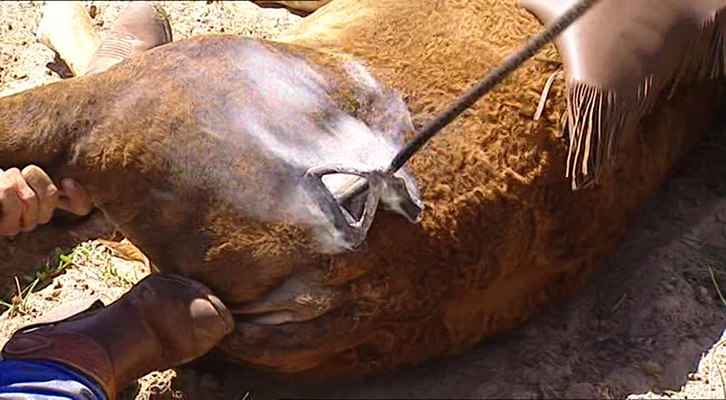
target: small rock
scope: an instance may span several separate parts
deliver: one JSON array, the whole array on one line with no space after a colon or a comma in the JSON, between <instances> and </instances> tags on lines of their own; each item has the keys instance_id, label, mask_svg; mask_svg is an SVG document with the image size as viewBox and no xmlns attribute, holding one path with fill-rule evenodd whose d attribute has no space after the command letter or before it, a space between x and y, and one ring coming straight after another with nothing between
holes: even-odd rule
<instances>
[{"instance_id":1,"label":"small rock","mask_svg":"<svg viewBox=\"0 0 726 400\"><path fill-rule=\"evenodd\" d=\"M579 382L570 384L564 392L563 397L567 399L585 399L596 398L596 391L595 386L589 383L585 382Z\"/></svg>"},{"instance_id":2,"label":"small rock","mask_svg":"<svg viewBox=\"0 0 726 400\"><path fill-rule=\"evenodd\" d=\"M702 286L698 286L695 290L696 297L698 301L705 305L711 305L712 303L712 298L709 292L706 288Z\"/></svg>"},{"instance_id":3,"label":"small rock","mask_svg":"<svg viewBox=\"0 0 726 400\"><path fill-rule=\"evenodd\" d=\"M660 374L662 373L663 369L662 365L652 360L648 360L641 365L642 371L648 375L655 376L661 375Z\"/></svg>"}]
</instances>

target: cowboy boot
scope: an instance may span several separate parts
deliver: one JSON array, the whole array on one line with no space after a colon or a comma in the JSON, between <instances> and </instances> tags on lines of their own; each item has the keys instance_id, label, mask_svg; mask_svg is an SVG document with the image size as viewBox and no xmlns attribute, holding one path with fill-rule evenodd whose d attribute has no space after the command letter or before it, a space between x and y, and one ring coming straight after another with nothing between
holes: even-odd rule
<instances>
[{"instance_id":1,"label":"cowboy boot","mask_svg":"<svg viewBox=\"0 0 726 400\"><path fill-rule=\"evenodd\" d=\"M86 70L86 74L101 72L121 61L158 46L168 43L172 41L172 33L168 17L162 7L153 2L135 1L126 7L112 26L108 34L91 58Z\"/></svg>"},{"instance_id":2,"label":"cowboy boot","mask_svg":"<svg viewBox=\"0 0 726 400\"><path fill-rule=\"evenodd\" d=\"M118 391L134 380L152 371L169 368L183 364L203 355L210 350L225 336L233 331L234 321L229 311L211 291L199 282L173 275L154 274L145 278L119 299L105 307L98 301L81 313L58 321L36 323L18 330L6 344L2 351L3 359L25 359L54 361L76 369L97 381L110 399L114 399ZM59 312L68 313L68 305Z\"/></svg>"}]
</instances>

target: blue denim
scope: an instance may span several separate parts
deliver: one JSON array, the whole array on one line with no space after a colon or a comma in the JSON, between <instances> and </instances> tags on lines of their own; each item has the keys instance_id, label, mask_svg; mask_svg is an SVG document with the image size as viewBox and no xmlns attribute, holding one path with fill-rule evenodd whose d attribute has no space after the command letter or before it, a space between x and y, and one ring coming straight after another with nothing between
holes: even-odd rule
<instances>
[{"instance_id":1,"label":"blue denim","mask_svg":"<svg viewBox=\"0 0 726 400\"><path fill-rule=\"evenodd\" d=\"M62 364L49 361L21 360L0 360L0 400L29 400L33 399L44 400L106 400L107 398L98 383L75 370Z\"/></svg>"}]
</instances>

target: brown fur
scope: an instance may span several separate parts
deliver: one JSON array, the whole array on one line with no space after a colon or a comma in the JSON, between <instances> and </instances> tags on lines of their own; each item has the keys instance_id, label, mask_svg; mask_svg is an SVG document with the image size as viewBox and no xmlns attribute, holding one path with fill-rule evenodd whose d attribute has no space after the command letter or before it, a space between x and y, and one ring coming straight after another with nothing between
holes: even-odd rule
<instances>
[{"instance_id":1,"label":"brown fur","mask_svg":"<svg viewBox=\"0 0 726 400\"><path fill-rule=\"evenodd\" d=\"M532 120L540 92L551 71L548 65L530 62L459 119L410 163L428 206L421 224L413 225L398 216L380 213L370 232L368 252L324 256L311 249L309 234L299 226L253 222L206 189L204 168L214 164L199 156L192 182L182 179L164 164L163 149L182 156L190 146L199 153L224 157L235 178L226 185L245 194L245 178L259 172L256 158L238 160L220 144L199 133L193 103L181 80L190 64L214 73L222 88L237 81L225 75L223 51L232 51L234 39L209 37L189 40L160 48L99 75L55 84L0 101L0 167L31 161L52 169L53 176L70 175L88 185L98 204L159 268L191 276L209 284L238 315L238 330L220 346L231 358L254 366L326 380L364 375L398 368L457 351L520 324L550 304L577 291L615 247L673 167L707 127L720 98L719 81L686 84L672 100L661 99L626 137L619 163L604 172L599 186L573 193L565 176L567 144L558 134L566 105L562 81L554 85L544 119ZM541 28L534 18L508 0L336 0L310 16L288 42L322 51L305 53L312 63L329 67L334 80L336 62L323 54L351 55L367 65L382 82L404 93L416 126L424 122ZM250 323L249 301L263 300L284 282L299 278L307 288L324 287L325 314L308 321L277 325ZM118 94L150 86L117 120L111 117L123 106ZM301 305L295 296L267 310L296 310ZM151 187L160 187L172 199L165 202L149 193ZM207 104L214 108L220 93L210 92Z\"/></svg>"}]
</instances>

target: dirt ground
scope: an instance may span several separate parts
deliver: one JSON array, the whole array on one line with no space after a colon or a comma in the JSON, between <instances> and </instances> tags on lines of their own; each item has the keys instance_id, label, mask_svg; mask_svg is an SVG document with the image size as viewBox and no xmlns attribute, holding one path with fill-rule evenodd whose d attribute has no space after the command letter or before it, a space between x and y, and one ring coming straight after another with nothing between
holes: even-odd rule
<instances>
[{"instance_id":1,"label":"dirt ground","mask_svg":"<svg viewBox=\"0 0 726 400\"><path fill-rule=\"evenodd\" d=\"M717 126L703 145L683 163L616 254L582 293L515 331L471 349L464 354L437 360L404 372L338 387L311 388L276 382L273 378L208 358L178 369L151 373L126 390L123 399L174 399L340 398L726 398L726 356L724 330L726 326L726 302L720 288L726 293L726 128ZM124 247L93 240L82 244L63 258L64 271L47 285L19 297L23 299L0 316L0 346L14 330L60 304L78 298L100 298L107 303L114 300L150 271L142 262L129 261ZM40 4L36 2L0 2L0 97L59 79L45 67L53 59L52 52L35 42L33 33ZM175 40L206 32L221 32L268 38L280 35L300 18L281 10L261 10L245 2L161 2L170 15ZM98 6L95 19L100 31L105 32L124 5L120 2L84 2ZM22 290L26 282L18 279Z\"/></svg>"}]
</instances>

